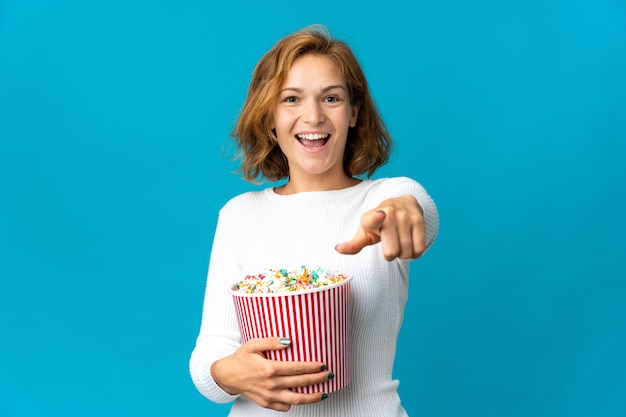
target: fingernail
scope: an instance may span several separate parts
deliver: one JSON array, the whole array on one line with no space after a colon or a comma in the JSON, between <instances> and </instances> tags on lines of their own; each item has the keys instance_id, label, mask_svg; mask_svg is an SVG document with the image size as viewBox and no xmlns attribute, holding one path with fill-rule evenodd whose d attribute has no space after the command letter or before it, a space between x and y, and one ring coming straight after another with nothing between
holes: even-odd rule
<instances>
[{"instance_id":1,"label":"fingernail","mask_svg":"<svg viewBox=\"0 0 626 417\"><path fill-rule=\"evenodd\" d=\"M335 377L335 374L332 372L331 371L328 375L328 378L329 380Z\"/></svg>"},{"instance_id":2,"label":"fingernail","mask_svg":"<svg viewBox=\"0 0 626 417\"><path fill-rule=\"evenodd\" d=\"M323 393L321 397L322 400L324 400L328 398L328 394L327 393Z\"/></svg>"},{"instance_id":3,"label":"fingernail","mask_svg":"<svg viewBox=\"0 0 626 417\"><path fill-rule=\"evenodd\" d=\"M386 214L386 212L382 210L377 210L377 214L378 213Z\"/></svg>"},{"instance_id":4,"label":"fingernail","mask_svg":"<svg viewBox=\"0 0 626 417\"><path fill-rule=\"evenodd\" d=\"M287 346L290 345L291 341L290 339L286 338L281 338L280 340L280 344Z\"/></svg>"},{"instance_id":5,"label":"fingernail","mask_svg":"<svg viewBox=\"0 0 626 417\"><path fill-rule=\"evenodd\" d=\"M325 364L321 366L320 371L323 371L327 369L327 367Z\"/></svg>"},{"instance_id":6,"label":"fingernail","mask_svg":"<svg viewBox=\"0 0 626 417\"><path fill-rule=\"evenodd\" d=\"M338 243L337 246L336 244L334 248L335 250L336 251L337 251L337 247L340 245Z\"/></svg>"}]
</instances>

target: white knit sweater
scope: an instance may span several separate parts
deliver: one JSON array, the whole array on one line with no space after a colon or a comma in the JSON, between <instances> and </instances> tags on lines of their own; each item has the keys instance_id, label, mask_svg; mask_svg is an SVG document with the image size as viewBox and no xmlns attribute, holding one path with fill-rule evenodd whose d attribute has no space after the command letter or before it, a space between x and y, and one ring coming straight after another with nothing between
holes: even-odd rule
<instances>
[{"instance_id":1,"label":"white knit sweater","mask_svg":"<svg viewBox=\"0 0 626 417\"><path fill-rule=\"evenodd\" d=\"M220 211L210 259L200 333L190 359L190 373L195 386L206 398L219 403L234 402L229 415L235 417L292 416L330 416L353 417L373 416L396 417L406 416L397 391L398 381L392 379L392 371L398 337L408 293L409 261L400 259L389 262L384 259L379 244L366 247L357 255L342 255L335 251L335 245L351 239L358 228L361 214L388 198L409 194L415 196L424 210L427 248L433 243L438 230L438 213L433 201L421 185L406 177L366 180L343 190L307 192L284 196L276 194L272 188L240 195L228 202ZM240 335L233 303L227 289L247 274L255 274L269 268L296 269L303 266L345 271L354 277L351 284L352 304L352 373L350 386L330 394L329 398L316 404L295 406L285 413L262 408L244 396L232 396L222 390L211 378L210 367L213 362L234 352L240 345Z\"/></svg>"}]
</instances>

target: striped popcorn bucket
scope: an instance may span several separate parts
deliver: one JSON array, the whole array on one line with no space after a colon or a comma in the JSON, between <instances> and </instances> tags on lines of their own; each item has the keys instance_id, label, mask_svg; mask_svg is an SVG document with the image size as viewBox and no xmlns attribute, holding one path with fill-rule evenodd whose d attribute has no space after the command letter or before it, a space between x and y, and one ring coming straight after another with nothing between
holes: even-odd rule
<instances>
[{"instance_id":1,"label":"striped popcorn bucket","mask_svg":"<svg viewBox=\"0 0 626 417\"><path fill-rule=\"evenodd\" d=\"M333 392L345 387L350 381L350 286L351 276L343 281L329 286L294 292L257 294L240 293L231 288L243 343L253 338L278 337L286 337L291 339L291 344L286 350L266 351L266 358L281 361L321 361L335 374L334 378L320 384L293 388L294 391L302 393Z\"/></svg>"}]
</instances>

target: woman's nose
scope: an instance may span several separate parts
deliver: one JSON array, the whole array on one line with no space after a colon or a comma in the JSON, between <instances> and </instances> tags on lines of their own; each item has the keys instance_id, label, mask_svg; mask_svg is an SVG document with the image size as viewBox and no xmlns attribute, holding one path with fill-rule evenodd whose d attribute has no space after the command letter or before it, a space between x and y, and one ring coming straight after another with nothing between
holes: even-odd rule
<instances>
[{"instance_id":1,"label":"woman's nose","mask_svg":"<svg viewBox=\"0 0 626 417\"><path fill-rule=\"evenodd\" d=\"M305 122L312 124L318 124L324 121L323 110L318 102L309 101L306 105L305 104L303 118Z\"/></svg>"}]
</instances>

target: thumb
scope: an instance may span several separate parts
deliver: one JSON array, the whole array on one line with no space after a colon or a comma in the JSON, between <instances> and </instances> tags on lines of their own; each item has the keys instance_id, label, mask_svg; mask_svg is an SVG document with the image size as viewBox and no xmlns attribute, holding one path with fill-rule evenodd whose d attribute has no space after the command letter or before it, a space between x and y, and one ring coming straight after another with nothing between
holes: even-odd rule
<instances>
[{"instance_id":1,"label":"thumb","mask_svg":"<svg viewBox=\"0 0 626 417\"><path fill-rule=\"evenodd\" d=\"M380 240L380 230L386 217L386 212L379 210L371 210L363 214L361 218L361 224L352 240L338 244L335 248L339 253L346 254L355 254L361 251L366 246L378 243Z\"/></svg>"},{"instance_id":2,"label":"thumb","mask_svg":"<svg viewBox=\"0 0 626 417\"><path fill-rule=\"evenodd\" d=\"M289 338L271 337L266 338L261 338L251 339L246 342L242 347L251 352L263 352L273 350L282 350L287 348L291 344L291 340Z\"/></svg>"}]
</instances>

